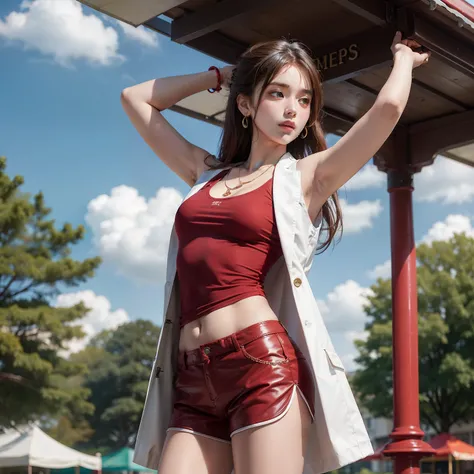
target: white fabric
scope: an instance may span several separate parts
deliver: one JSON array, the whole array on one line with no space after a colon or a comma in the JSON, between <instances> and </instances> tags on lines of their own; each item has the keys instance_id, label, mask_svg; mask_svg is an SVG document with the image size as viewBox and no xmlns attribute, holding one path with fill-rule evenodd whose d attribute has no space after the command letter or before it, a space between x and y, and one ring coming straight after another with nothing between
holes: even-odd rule
<instances>
[{"instance_id":1,"label":"white fabric","mask_svg":"<svg viewBox=\"0 0 474 474\"><path fill-rule=\"evenodd\" d=\"M343 365L335 352L306 275L312 264L321 226L321 219L314 225L310 220L303 197L300 174L296 167L296 160L287 152L279 161L275 168L273 193L275 216L284 256L278 260L267 275L265 282L265 291L271 307L305 356L312 369L316 391L315 410L315 421L312 426L310 445L305 462L305 474L317 474L330 471L373 454L372 446L345 374ZM176 368L179 334L179 281L176 277L177 237L173 227L170 241L164 299L164 319L136 443L134 461L138 464L156 469L158 465L173 407L173 374ZM219 171L213 170L202 174L185 199L189 198L205 185Z\"/></svg>"},{"instance_id":2,"label":"white fabric","mask_svg":"<svg viewBox=\"0 0 474 474\"><path fill-rule=\"evenodd\" d=\"M100 457L84 454L60 443L49 436L36 426L23 426L16 429L10 429L3 434L0 434L0 467L4 467L33 466L54 469L58 469L79 466L93 470L101 470L102 461Z\"/></svg>"},{"instance_id":3,"label":"white fabric","mask_svg":"<svg viewBox=\"0 0 474 474\"><path fill-rule=\"evenodd\" d=\"M473 461L474 459L474 454L465 453L461 452L454 451L452 454L452 455L456 460L469 461Z\"/></svg>"}]
</instances>

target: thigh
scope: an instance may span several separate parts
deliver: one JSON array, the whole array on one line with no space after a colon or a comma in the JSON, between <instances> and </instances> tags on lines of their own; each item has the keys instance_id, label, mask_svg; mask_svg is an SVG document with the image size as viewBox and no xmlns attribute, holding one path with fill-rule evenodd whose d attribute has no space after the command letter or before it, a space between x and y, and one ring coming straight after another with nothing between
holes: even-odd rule
<instances>
[{"instance_id":1,"label":"thigh","mask_svg":"<svg viewBox=\"0 0 474 474\"><path fill-rule=\"evenodd\" d=\"M304 460L311 422L311 416L306 404L300 395L299 390L296 390L291 406L285 416L277 421L261 427L247 429L236 434L232 438L232 446L235 470L235 474L299 474L303 473Z\"/></svg>"},{"instance_id":2,"label":"thigh","mask_svg":"<svg viewBox=\"0 0 474 474\"><path fill-rule=\"evenodd\" d=\"M231 474L233 464L231 444L202 436L180 431L170 430L168 433L158 469L159 474Z\"/></svg>"}]
</instances>

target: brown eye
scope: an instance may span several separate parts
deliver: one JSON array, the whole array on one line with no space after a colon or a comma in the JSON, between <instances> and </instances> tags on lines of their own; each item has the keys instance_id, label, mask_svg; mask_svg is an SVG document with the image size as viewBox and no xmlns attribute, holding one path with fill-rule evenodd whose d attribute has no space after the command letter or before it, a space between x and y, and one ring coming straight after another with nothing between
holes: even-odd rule
<instances>
[{"instance_id":1,"label":"brown eye","mask_svg":"<svg viewBox=\"0 0 474 474\"><path fill-rule=\"evenodd\" d=\"M283 97L283 93L280 91L271 91L269 94L274 97ZM274 94L279 94L279 96L278 96Z\"/></svg>"}]
</instances>

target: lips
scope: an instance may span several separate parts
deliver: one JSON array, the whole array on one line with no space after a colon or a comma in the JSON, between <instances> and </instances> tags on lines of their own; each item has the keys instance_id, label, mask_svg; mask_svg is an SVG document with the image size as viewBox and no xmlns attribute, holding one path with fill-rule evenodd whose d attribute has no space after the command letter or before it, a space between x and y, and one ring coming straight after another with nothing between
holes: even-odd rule
<instances>
[{"instance_id":1,"label":"lips","mask_svg":"<svg viewBox=\"0 0 474 474\"><path fill-rule=\"evenodd\" d=\"M294 123L292 122L287 122L289 121L281 123L280 122L279 126L287 130L294 130L296 128Z\"/></svg>"}]
</instances>

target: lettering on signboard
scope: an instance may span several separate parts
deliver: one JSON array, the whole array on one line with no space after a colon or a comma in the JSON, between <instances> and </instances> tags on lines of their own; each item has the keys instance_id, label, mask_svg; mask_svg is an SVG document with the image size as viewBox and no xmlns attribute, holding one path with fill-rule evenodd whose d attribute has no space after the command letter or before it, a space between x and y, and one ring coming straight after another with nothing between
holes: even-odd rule
<instances>
[{"instance_id":1,"label":"lettering on signboard","mask_svg":"<svg viewBox=\"0 0 474 474\"><path fill-rule=\"evenodd\" d=\"M319 71L333 68L350 61L356 60L360 56L360 52L359 48L357 44L353 43L347 47L341 48L335 51L330 52L320 57L316 58L316 65Z\"/></svg>"}]
</instances>

